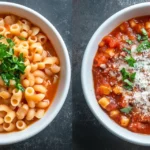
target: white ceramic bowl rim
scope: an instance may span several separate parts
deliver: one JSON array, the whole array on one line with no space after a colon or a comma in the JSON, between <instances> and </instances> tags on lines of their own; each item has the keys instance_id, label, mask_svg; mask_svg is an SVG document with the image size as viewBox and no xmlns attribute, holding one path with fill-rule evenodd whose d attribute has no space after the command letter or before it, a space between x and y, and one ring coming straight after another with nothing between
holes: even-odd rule
<instances>
[{"instance_id":1,"label":"white ceramic bowl rim","mask_svg":"<svg viewBox=\"0 0 150 150\"><path fill-rule=\"evenodd\" d=\"M90 40L85 51L83 58L81 70L81 79L83 91L86 101L90 109L100 123L101 123L111 132L117 136L129 142L141 145L149 146L150 144L150 135L139 134L131 132L130 131L123 128L118 125L113 121L109 117L98 105L96 98L95 98L94 87L91 83L91 80L93 80L92 75L92 64L88 64L91 63L91 59L90 61L88 60L92 58L92 60L93 60L96 53L92 54L93 44L98 38L98 37L102 31L102 30L107 29L104 27L111 23L117 18L119 18L119 16L125 14L129 11L139 9L149 7L150 9L150 2L144 2L146 3L142 3L130 6L130 7L125 8L118 12L113 15L104 22L96 31ZM93 87L89 88L87 83L90 83L88 84ZM140 14L144 14L146 12L142 11L144 12ZM116 27L120 24L115 24L117 25L114 27ZM88 69L90 70L88 73ZM91 74L90 76L87 74ZM128 14L131 15L132 17L132 14ZM137 17L140 16L139 14ZM93 98L95 99L91 99L91 98ZM101 37L99 40L100 41ZM94 103L96 102L97 104Z\"/></svg>"},{"instance_id":2,"label":"white ceramic bowl rim","mask_svg":"<svg viewBox=\"0 0 150 150\"><path fill-rule=\"evenodd\" d=\"M19 135L16 138L15 136L10 138L10 140L4 139L3 140L0 136L0 145L9 144L15 143L29 138L43 130L56 116L62 107L64 103L67 96L70 84L71 76L71 69L69 55L65 44L62 38L58 32L52 24L45 18L41 15L35 11L29 8L19 4L8 2L0 2L0 6L7 6L16 8L21 9L32 14L37 17L47 25L53 31L59 42L63 50L64 55L66 63L66 65L65 63L67 69L66 70L66 79L62 94L61 95L60 100L54 111L53 111L51 116L50 116L45 120L41 126L39 126L32 131L30 132L32 133L26 133L26 132L24 129L22 134L21 132L23 131L18 132L15 133ZM7 134L6 134L8 138L10 137L11 133ZM27 17L26 17L27 19L29 18ZM36 124L35 122L34 124ZM29 126L28 128L30 128ZM8 11L9 13L9 10ZM18 15L19 17L19 14Z\"/></svg>"}]
</instances>

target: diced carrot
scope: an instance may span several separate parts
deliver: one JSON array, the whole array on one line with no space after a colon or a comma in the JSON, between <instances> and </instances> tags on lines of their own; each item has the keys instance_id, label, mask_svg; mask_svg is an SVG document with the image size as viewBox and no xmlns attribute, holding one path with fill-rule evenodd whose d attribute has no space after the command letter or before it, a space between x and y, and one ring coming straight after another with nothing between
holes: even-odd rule
<instances>
[{"instance_id":1,"label":"diced carrot","mask_svg":"<svg viewBox=\"0 0 150 150\"><path fill-rule=\"evenodd\" d=\"M137 25L137 21L135 19L131 19L129 22L130 26L133 28Z\"/></svg>"},{"instance_id":2,"label":"diced carrot","mask_svg":"<svg viewBox=\"0 0 150 150\"><path fill-rule=\"evenodd\" d=\"M104 97L102 98L97 102L101 105L101 108L102 106L105 110L108 105L109 105L110 101L108 98Z\"/></svg>"},{"instance_id":3,"label":"diced carrot","mask_svg":"<svg viewBox=\"0 0 150 150\"><path fill-rule=\"evenodd\" d=\"M120 113L120 111L116 109L117 110L114 110L110 111L110 117L114 118L118 116Z\"/></svg>"},{"instance_id":4,"label":"diced carrot","mask_svg":"<svg viewBox=\"0 0 150 150\"><path fill-rule=\"evenodd\" d=\"M141 35L142 31L142 28L144 28L144 25L142 24L138 24L136 27L136 32L140 33Z\"/></svg>"},{"instance_id":5,"label":"diced carrot","mask_svg":"<svg viewBox=\"0 0 150 150\"><path fill-rule=\"evenodd\" d=\"M145 27L146 29L150 29L150 21L149 21L145 23Z\"/></svg>"},{"instance_id":6,"label":"diced carrot","mask_svg":"<svg viewBox=\"0 0 150 150\"><path fill-rule=\"evenodd\" d=\"M112 90L110 86L108 85L101 85L98 89L98 90L100 94L109 95L110 94Z\"/></svg>"},{"instance_id":7,"label":"diced carrot","mask_svg":"<svg viewBox=\"0 0 150 150\"><path fill-rule=\"evenodd\" d=\"M120 125L124 127L127 127L130 121L130 119L129 118L125 116L121 116L120 121Z\"/></svg>"},{"instance_id":8,"label":"diced carrot","mask_svg":"<svg viewBox=\"0 0 150 150\"><path fill-rule=\"evenodd\" d=\"M121 87L117 85L113 88L113 92L116 94L118 94L118 95L122 93L122 87Z\"/></svg>"}]
</instances>

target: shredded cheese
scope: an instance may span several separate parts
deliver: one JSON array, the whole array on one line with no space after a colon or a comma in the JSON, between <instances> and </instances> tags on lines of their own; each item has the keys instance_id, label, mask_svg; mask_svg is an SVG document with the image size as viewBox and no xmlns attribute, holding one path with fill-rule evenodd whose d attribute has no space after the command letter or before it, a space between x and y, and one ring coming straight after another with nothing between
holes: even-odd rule
<instances>
[{"instance_id":1,"label":"shredded cheese","mask_svg":"<svg viewBox=\"0 0 150 150\"><path fill-rule=\"evenodd\" d=\"M133 45L131 51L132 57L136 60L135 67L129 67L129 65L122 59L117 60L115 64L118 68L118 72L119 71L123 68L124 68L131 73L136 72L136 74L134 82L134 89L131 91L124 89L123 94L123 96L127 102L128 104L129 102L138 109L139 112L146 116L150 116L150 49L145 50L141 53L137 53L136 50L136 45Z\"/></svg>"}]
</instances>

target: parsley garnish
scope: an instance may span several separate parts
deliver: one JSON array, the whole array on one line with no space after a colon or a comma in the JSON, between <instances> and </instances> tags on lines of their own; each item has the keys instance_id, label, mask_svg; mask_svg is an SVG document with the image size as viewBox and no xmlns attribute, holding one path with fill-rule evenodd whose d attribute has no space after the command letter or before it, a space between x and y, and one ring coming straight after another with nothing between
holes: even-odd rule
<instances>
[{"instance_id":1,"label":"parsley garnish","mask_svg":"<svg viewBox=\"0 0 150 150\"><path fill-rule=\"evenodd\" d=\"M123 48L123 51L125 51L129 54L131 54L131 51L126 48Z\"/></svg>"},{"instance_id":2,"label":"parsley garnish","mask_svg":"<svg viewBox=\"0 0 150 150\"><path fill-rule=\"evenodd\" d=\"M128 90L132 90L133 88L133 83L131 82L127 79L124 80L125 85L123 87Z\"/></svg>"},{"instance_id":3,"label":"parsley garnish","mask_svg":"<svg viewBox=\"0 0 150 150\"><path fill-rule=\"evenodd\" d=\"M137 39L139 42L142 41L148 40L148 35L147 31L143 28L141 29L142 35L138 34L137 35Z\"/></svg>"},{"instance_id":4,"label":"parsley garnish","mask_svg":"<svg viewBox=\"0 0 150 150\"><path fill-rule=\"evenodd\" d=\"M137 40L140 42L142 38L143 37L139 34L137 34Z\"/></svg>"},{"instance_id":5,"label":"parsley garnish","mask_svg":"<svg viewBox=\"0 0 150 150\"><path fill-rule=\"evenodd\" d=\"M128 90L132 90L133 88L133 83L132 83L134 80L136 75L136 71L135 73L131 73L130 75L129 71L128 73L124 67L123 69L120 70L122 71L120 71L122 75L123 79L124 85L123 87Z\"/></svg>"},{"instance_id":6,"label":"parsley garnish","mask_svg":"<svg viewBox=\"0 0 150 150\"><path fill-rule=\"evenodd\" d=\"M126 71L124 67L123 69L120 70L122 71L120 71L122 75L123 79L123 80L128 79L130 75L129 72Z\"/></svg>"},{"instance_id":7,"label":"parsley garnish","mask_svg":"<svg viewBox=\"0 0 150 150\"><path fill-rule=\"evenodd\" d=\"M147 31L143 28L141 30L143 35L147 36L145 35L147 35Z\"/></svg>"},{"instance_id":8,"label":"parsley garnish","mask_svg":"<svg viewBox=\"0 0 150 150\"><path fill-rule=\"evenodd\" d=\"M19 36L17 37L21 40L25 40L24 41L27 39L21 36Z\"/></svg>"},{"instance_id":9,"label":"parsley garnish","mask_svg":"<svg viewBox=\"0 0 150 150\"><path fill-rule=\"evenodd\" d=\"M125 84L131 87L133 87L133 83L131 82L127 79L126 80L125 78L124 83L127 83Z\"/></svg>"},{"instance_id":10,"label":"parsley garnish","mask_svg":"<svg viewBox=\"0 0 150 150\"><path fill-rule=\"evenodd\" d=\"M143 41L148 40L148 35L144 36L142 36L142 39Z\"/></svg>"},{"instance_id":11,"label":"parsley garnish","mask_svg":"<svg viewBox=\"0 0 150 150\"><path fill-rule=\"evenodd\" d=\"M130 106L120 109L121 112L128 114L131 112L132 108L133 107Z\"/></svg>"},{"instance_id":12,"label":"parsley garnish","mask_svg":"<svg viewBox=\"0 0 150 150\"><path fill-rule=\"evenodd\" d=\"M142 40L147 40L148 38L148 36L147 32L143 27L141 30L143 35L142 38Z\"/></svg>"},{"instance_id":13,"label":"parsley garnish","mask_svg":"<svg viewBox=\"0 0 150 150\"><path fill-rule=\"evenodd\" d=\"M136 71L135 73L131 73L130 75L129 71L128 73L124 67L123 69L120 70L122 71L120 71L122 75L123 79L123 80L127 79L131 79L129 80L134 81L136 75Z\"/></svg>"},{"instance_id":14,"label":"parsley garnish","mask_svg":"<svg viewBox=\"0 0 150 150\"><path fill-rule=\"evenodd\" d=\"M136 74L136 72L133 73L129 75L131 76L129 77L131 81L134 81Z\"/></svg>"},{"instance_id":15,"label":"parsley garnish","mask_svg":"<svg viewBox=\"0 0 150 150\"><path fill-rule=\"evenodd\" d=\"M6 38L2 35L0 35L0 40Z\"/></svg>"},{"instance_id":16,"label":"parsley garnish","mask_svg":"<svg viewBox=\"0 0 150 150\"><path fill-rule=\"evenodd\" d=\"M126 56L125 58L126 62L130 65L128 66L134 67L134 63L137 61L131 56Z\"/></svg>"},{"instance_id":17,"label":"parsley garnish","mask_svg":"<svg viewBox=\"0 0 150 150\"><path fill-rule=\"evenodd\" d=\"M142 52L142 51L147 49L150 48L150 43L147 39L146 41L144 41L138 45L137 50L138 52Z\"/></svg>"},{"instance_id":18,"label":"parsley garnish","mask_svg":"<svg viewBox=\"0 0 150 150\"><path fill-rule=\"evenodd\" d=\"M133 42L131 40L126 40L126 41L130 46Z\"/></svg>"},{"instance_id":19,"label":"parsley garnish","mask_svg":"<svg viewBox=\"0 0 150 150\"><path fill-rule=\"evenodd\" d=\"M122 86L124 87L124 89L131 91L133 88L134 87L127 85Z\"/></svg>"},{"instance_id":20,"label":"parsley garnish","mask_svg":"<svg viewBox=\"0 0 150 150\"><path fill-rule=\"evenodd\" d=\"M16 84L15 87L19 90L23 91L24 89L21 84L20 81L20 74L23 74L26 67L24 64L24 61L23 54L20 54L18 57L14 56L14 50L13 48L15 44L14 43L11 39L7 39L8 44L9 44L8 46L2 43L0 43L0 62L1 60L0 69L0 75L5 83L7 87L8 86L10 85L10 80L15 80Z\"/></svg>"}]
</instances>

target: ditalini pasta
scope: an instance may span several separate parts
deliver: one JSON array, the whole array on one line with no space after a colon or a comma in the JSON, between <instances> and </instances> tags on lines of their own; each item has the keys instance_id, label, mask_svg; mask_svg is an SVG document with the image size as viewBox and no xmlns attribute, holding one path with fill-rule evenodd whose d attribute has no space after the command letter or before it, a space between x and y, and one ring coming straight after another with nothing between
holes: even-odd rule
<instances>
[{"instance_id":1,"label":"ditalini pasta","mask_svg":"<svg viewBox=\"0 0 150 150\"><path fill-rule=\"evenodd\" d=\"M110 33L103 38L100 42L98 46L98 50L95 56L92 69L93 73L94 85L96 97L99 104L106 113L117 123L121 126L133 132L146 134L150 134L150 16L142 16L144 17L133 18L129 20L122 23L117 27ZM53 68L54 64L50 66L50 70L54 72ZM39 103L37 106L41 104Z\"/></svg>"},{"instance_id":2,"label":"ditalini pasta","mask_svg":"<svg viewBox=\"0 0 150 150\"><path fill-rule=\"evenodd\" d=\"M59 81L60 73L60 64L59 59L50 41L40 28L33 24L29 21L20 17L13 15L3 15L0 19L0 132L7 132L18 131L23 130L31 124L38 120L42 118L47 110L51 104L55 95Z\"/></svg>"}]
</instances>

